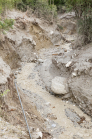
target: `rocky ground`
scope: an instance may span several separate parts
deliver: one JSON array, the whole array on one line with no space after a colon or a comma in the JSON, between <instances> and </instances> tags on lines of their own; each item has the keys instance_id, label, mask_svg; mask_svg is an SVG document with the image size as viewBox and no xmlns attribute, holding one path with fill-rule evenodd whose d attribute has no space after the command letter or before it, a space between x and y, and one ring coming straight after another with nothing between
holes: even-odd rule
<instances>
[{"instance_id":1,"label":"rocky ground","mask_svg":"<svg viewBox=\"0 0 92 139\"><path fill-rule=\"evenodd\" d=\"M4 139L9 138L21 138L29 138L26 126L21 108L18 98L14 83L14 81L16 82L27 118L29 126L30 131L33 139L39 139L37 138L46 139L92 139L92 123L91 119L92 113L91 102L91 68L92 64L91 51L91 44L87 46L80 48L72 49L76 36L76 22L74 13L66 13L58 16L57 22L52 25L49 24L45 21L37 18L31 13L30 18L28 13L23 13L18 11L12 10L14 11L8 11L7 17L15 19L15 23L13 29L6 33L6 35L2 35L0 39L0 74L2 78L0 80L0 90L1 94L0 101L0 116L3 118L0 118L0 138ZM9 92L2 96L2 93L9 88Z\"/></svg>"}]
</instances>

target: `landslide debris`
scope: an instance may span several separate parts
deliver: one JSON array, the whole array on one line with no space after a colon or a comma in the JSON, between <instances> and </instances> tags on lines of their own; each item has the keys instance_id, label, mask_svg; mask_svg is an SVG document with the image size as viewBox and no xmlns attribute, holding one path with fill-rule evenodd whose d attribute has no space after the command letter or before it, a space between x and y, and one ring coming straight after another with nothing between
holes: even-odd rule
<instances>
[{"instance_id":1,"label":"landslide debris","mask_svg":"<svg viewBox=\"0 0 92 139\"><path fill-rule=\"evenodd\" d=\"M92 73L92 61L91 63L92 55L92 50L91 46L92 44L90 44L84 47L73 50L71 52L63 54L60 55L62 56L53 56L53 57L52 61L54 65L60 69L61 73L63 73L63 77L67 77L67 82L69 90L69 92L73 97L73 101L86 113L91 116L92 116L92 77L91 79ZM66 72L63 72L64 71Z\"/></svg>"}]
</instances>

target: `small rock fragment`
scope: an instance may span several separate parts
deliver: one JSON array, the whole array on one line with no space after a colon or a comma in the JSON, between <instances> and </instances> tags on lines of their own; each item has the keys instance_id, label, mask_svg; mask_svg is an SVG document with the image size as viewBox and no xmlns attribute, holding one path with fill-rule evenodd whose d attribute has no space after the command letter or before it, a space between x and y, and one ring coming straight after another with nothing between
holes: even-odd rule
<instances>
[{"instance_id":1,"label":"small rock fragment","mask_svg":"<svg viewBox=\"0 0 92 139\"><path fill-rule=\"evenodd\" d=\"M42 134L41 130L40 132L38 127L37 129L34 133L33 131L32 138L33 139L42 139L43 134Z\"/></svg>"},{"instance_id":2,"label":"small rock fragment","mask_svg":"<svg viewBox=\"0 0 92 139\"><path fill-rule=\"evenodd\" d=\"M72 75L72 77L76 77L77 76L76 72L73 72Z\"/></svg>"},{"instance_id":3,"label":"small rock fragment","mask_svg":"<svg viewBox=\"0 0 92 139\"><path fill-rule=\"evenodd\" d=\"M51 126L55 128L56 126L56 124L52 124Z\"/></svg>"},{"instance_id":4,"label":"small rock fragment","mask_svg":"<svg viewBox=\"0 0 92 139\"><path fill-rule=\"evenodd\" d=\"M66 65L67 68L71 66L72 62L70 60Z\"/></svg>"},{"instance_id":5,"label":"small rock fragment","mask_svg":"<svg viewBox=\"0 0 92 139\"><path fill-rule=\"evenodd\" d=\"M38 62L39 64L45 62L41 59L38 59Z\"/></svg>"}]
</instances>

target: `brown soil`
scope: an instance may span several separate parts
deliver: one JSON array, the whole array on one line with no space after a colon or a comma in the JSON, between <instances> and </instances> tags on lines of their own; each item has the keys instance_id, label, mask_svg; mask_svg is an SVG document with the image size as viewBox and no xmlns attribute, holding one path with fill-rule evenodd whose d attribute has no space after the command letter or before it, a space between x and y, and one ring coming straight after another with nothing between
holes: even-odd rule
<instances>
[{"instance_id":1,"label":"brown soil","mask_svg":"<svg viewBox=\"0 0 92 139\"><path fill-rule=\"evenodd\" d=\"M33 35L33 39L34 39L36 43L36 48L35 46L36 50L38 50L44 48L49 48L53 45L49 37L46 35L44 30L37 24L36 25L32 24L31 23L30 30L30 34Z\"/></svg>"},{"instance_id":2,"label":"brown soil","mask_svg":"<svg viewBox=\"0 0 92 139\"><path fill-rule=\"evenodd\" d=\"M22 136L21 134L21 138L24 139L29 139L29 136L25 120L24 119L23 113L21 107L18 96L16 90L12 81L13 81L13 77L12 74L10 79L8 79L8 87L10 90L4 98L4 100L0 108L0 116L4 118L5 120L6 121L15 126L20 125L21 128L25 128L26 135L24 137L24 135ZM49 139L51 138L51 136L46 129L44 122L44 118L42 118L40 114L37 110L36 106L33 105L32 102L27 95L25 95L18 87L18 90L20 94L21 100L23 105L27 120L29 125L30 131L32 134L38 127L39 129L43 134L43 138L41 139L47 139L49 136Z\"/></svg>"},{"instance_id":3,"label":"brown soil","mask_svg":"<svg viewBox=\"0 0 92 139\"><path fill-rule=\"evenodd\" d=\"M20 56L18 55L14 49L13 45L13 41L12 43L10 42L9 41L6 37L4 41L0 43L0 55L3 59L11 68L12 69L16 69L21 65L19 64L21 60L20 61Z\"/></svg>"}]
</instances>

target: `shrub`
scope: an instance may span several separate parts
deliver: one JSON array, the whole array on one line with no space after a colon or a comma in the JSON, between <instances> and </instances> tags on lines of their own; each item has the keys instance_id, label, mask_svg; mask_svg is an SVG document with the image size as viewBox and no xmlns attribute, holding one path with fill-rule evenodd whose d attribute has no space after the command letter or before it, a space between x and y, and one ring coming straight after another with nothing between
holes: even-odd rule
<instances>
[{"instance_id":1,"label":"shrub","mask_svg":"<svg viewBox=\"0 0 92 139\"><path fill-rule=\"evenodd\" d=\"M48 1L44 0L22 0L22 1L24 4L29 6L29 8L31 8L35 14L39 17L43 17L45 19L49 21L53 20L56 16L57 14L57 7L53 4L49 5Z\"/></svg>"},{"instance_id":2,"label":"shrub","mask_svg":"<svg viewBox=\"0 0 92 139\"><path fill-rule=\"evenodd\" d=\"M4 33L3 31L5 30L9 30L10 27L11 29L14 23L14 20L12 19L6 19L3 21L0 20L0 31Z\"/></svg>"},{"instance_id":3,"label":"shrub","mask_svg":"<svg viewBox=\"0 0 92 139\"><path fill-rule=\"evenodd\" d=\"M67 7L74 10L77 18L78 29L78 33L80 33L83 37L84 43L86 44L92 42L92 0L66 0L66 3Z\"/></svg>"}]
</instances>

